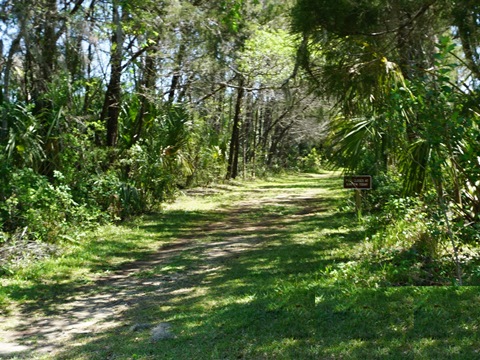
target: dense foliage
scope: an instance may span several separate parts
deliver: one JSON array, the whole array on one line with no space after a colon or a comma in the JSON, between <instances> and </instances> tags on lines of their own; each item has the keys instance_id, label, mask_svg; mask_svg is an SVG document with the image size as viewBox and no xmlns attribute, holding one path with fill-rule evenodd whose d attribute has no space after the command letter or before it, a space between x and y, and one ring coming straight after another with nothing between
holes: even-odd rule
<instances>
[{"instance_id":1,"label":"dense foliage","mask_svg":"<svg viewBox=\"0 0 480 360\"><path fill-rule=\"evenodd\" d=\"M431 261L453 256L460 284L468 247L478 245L480 229L480 87L480 7L476 1L426 0L394 0L358 1L299 0L282 2L271 0L180 1L126 0L0 0L0 150L0 242L76 240L70 229L128 217L152 210L173 197L179 189L240 177L253 177L284 168L317 172L327 161L352 173L373 174L376 188L366 198L372 217L367 221L378 249L397 247L416 253L411 262L419 261L429 269ZM417 215L418 224L407 221Z\"/></svg>"},{"instance_id":2,"label":"dense foliage","mask_svg":"<svg viewBox=\"0 0 480 360\"><path fill-rule=\"evenodd\" d=\"M288 3L278 5L273 1L147 1L95 0L60 1L2 0L0 4L0 110L2 117L0 136L0 242L23 239L55 242L66 236L70 227L120 219L151 210L172 197L178 189L241 176L247 177L286 167L307 153L323 130L313 115L316 99L302 86L302 77L295 77L295 41L288 33Z\"/></svg>"},{"instance_id":3,"label":"dense foliage","mask_svg":"<svg viewBox=\"0 0 480 360\"><path fill-rule=\"evenodd\" d=\"M293 10L293 27L302 39L299 54L302 64L314 82L316 90L337 101L337 116L332 122L330 146L334 161L353 173L373 174L376 181L376 190L369 195L371 205L380 211L373 227L376 233L380 226L386 226L386 231L375 235L385 243L380 249L395 247L416 253L409 265L419 262L426 266L433 258L438 259L440 250L448 247L456 263L458 282L462 282L461 263L470 256L466 245L478 245L480 229L480 109L478 101L480 93L479 30L480 8L475 1L345 1L340 2L299 0ZM397 181L401 186L390 186Z\"/></svg>"}]
</instances>

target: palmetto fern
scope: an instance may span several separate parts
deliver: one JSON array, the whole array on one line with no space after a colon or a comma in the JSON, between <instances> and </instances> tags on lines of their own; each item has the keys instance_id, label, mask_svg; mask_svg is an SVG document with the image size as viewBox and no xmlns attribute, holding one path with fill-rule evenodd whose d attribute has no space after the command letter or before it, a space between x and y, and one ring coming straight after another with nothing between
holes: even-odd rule
<instances>
[{"instance_id":1,"label":"palmetto fern","mask_svg":"<svg viewBox=\"0 0 480 360\"><path fill-rule=\"evenodd\" d=\"M7 124L8 122L8 139L5 147L5 151L8 160L13 161L17 164L32 168L36 168L45 157L45 153L43 149L43 141L38 132L39 126L38 121L32 113L29 107L18 104L8 110Z\"/></svg>"},{"instance_id":2,"label":"palmetto fern","mask_svg":"<svg viewBox=\"0 0 480 360\"><path fill-rule=\"evenodd\" d=\"M425 185L427 177L428 164L431 156L431 144L424 139L418 139L418 140L410 144L404 154L400 158L400 169L403 179L404 193L407 195L411 195L421 193Z\"/></svg>"},{"instance_id":3,"label":"palmetto fern","mask_svg":"<svg viewBox=\"0 0 480 360\"><path fill-rule=\"evenodd\" d=\"M359 169L361 160L374 154L380 154L381 150L376 148L381 144L385 135L379 126L378 119L374 117L366 118L357 118L347 121L342 117L335 120L333 125L334 129L334 134L332 141L334 144L334 155L342 159L342 165L349 171L353 172ZM376 159L379 161L382 159Z\"/></svg>"}]
</instances>

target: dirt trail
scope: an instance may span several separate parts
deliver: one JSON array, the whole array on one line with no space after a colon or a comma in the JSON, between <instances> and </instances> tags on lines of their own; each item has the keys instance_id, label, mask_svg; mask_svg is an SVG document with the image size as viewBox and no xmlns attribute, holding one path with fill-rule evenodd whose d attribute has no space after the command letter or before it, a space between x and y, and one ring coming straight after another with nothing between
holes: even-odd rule
<instances>
[{"instance_id":1,"label":"dirt trail","mask_svg":"<svg viewBox=\"0 0 480 360\"><path fill-rule=\"evenodd\" d=\"M228 212L229 217L226 221L212 222L197 229L195 237L188 236L176 239L170 244L162 247L148 259L127 264L120 270L110 275L97 279L93 285L85 286L70 297L52 304L47 315L44 311L36 311L26 307L17 309L7 317L0 317L0 359L8 359L14 357L30 359L35 354L53 354L67 346L71 346L75 337L81 335L98 334L116 326L134 326L134 324L125 324L122 315L130 307L153 296L157 299L163 295L187 294L193 290L192 278L198 272L207 273L216 271L222 259L233 256L261 245L254 235L257 231L274 226L284 226L290 221L298 221L300 217L307 216L315 210L321 188L289 190L284 188L279 194L265 197L258 193L248 200L238 201L233 208L218 210ZM166 275L157 275L145 278L137 275L167 262L187 249L202 254L202 258L206 259L203 267ZM240 214L255 211L269 204L302 205L301 209L288 219L282 219L282 224L276 224L275 217L261 219L257 222L242 222ZM202 242L197 239L212 235L216 236L214 242ZM243 229L240 234L237 229Z\"/></svg>"}]
</instances>

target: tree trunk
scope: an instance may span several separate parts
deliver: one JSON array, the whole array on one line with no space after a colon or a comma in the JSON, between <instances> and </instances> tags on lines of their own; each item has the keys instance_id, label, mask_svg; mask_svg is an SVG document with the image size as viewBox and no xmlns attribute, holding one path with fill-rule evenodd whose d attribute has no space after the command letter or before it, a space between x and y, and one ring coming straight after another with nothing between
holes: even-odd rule
<instances>
[{"instance_id":1,"label":"tree trunk","mask_svg":"<svg viewBox=\"0 0 480 360\"><path fill-rule=\"evenodd\" d=\"M231 138L230 143L230 150L229 154L227 170L226 179L235 179L238 174L238 164L240 139L240 120L242 101L244 93L244 81L243 76L239 82L239 88L238 86L237 96L233 121L233 125Z\"/></svg>"},{"instance_id":2,"label":"tree trunk","mask_svg":"<svg viewBox=\"0 0 480 360\"><path fill-rule=\"evenodd\" d=\"M280 127L276 127L275 132L276 133L272 136L271 145L268 152L267 162L267 166L271 167L272 166L275 155L277 152L278 146L284 137L293 125L293 121L286 126L282 128Z\"/></svg>"},{"instance_id":3,"label":"tree trunk","mask_svg":"<svg viewBox=\"0 0 480 360\"><path fill-rule=\"evenodd\" d=\"M145 118L152 106L151 102L149 97L154 89L156 80L155 65L155 60L152 54L147 53L144 66L143 73L143 77L140 88L140 99L141 103L140 108L137 114L133 133L131 139L131 145L133 145L141 138L145 121Z\"/></svg>"},{"instance_id":4,"label":"tree trunk","mask_svg":"<svg viewBox=\"0 0 480 360\"><path fill-rule=\"evenodd\" d=\"M251 158L252 166L252 177L255 178L256 176L256 166L257 146L257 137L259 134L258 128L259 126L259 109L257 108L254 113L254 122L253 127L254 125L253 134L252 155L252 160Z\"/></svg>"},{"instance_id":5,"label":"tree trunk","mask_svg":"<svg viewBox=\"0 0 480 360\"><path fill-rule=\"evenodd\" d=\"M120 7L116 1L113 2L113 22L115 29L112 35L111 46L111 72L110 79L105 96L104 104L102 110L101 119L106 122L106 127L107 131L106 138L106 145L109 147L116 147L118 139L118 124L120 112L121 92L122 59L123 55L123 43L124 35L122 27L122 20L126 15L124 10L121 17L120 12Z\"/></svg>"},{"instance_id":6,"label":"tree trunk","mask_svg":"<svg viewBox=\"0 0 480 360\"><path fill-rule=\"evenodd\" d=\"M168 95L168 103L171 104L174 102L175 96L176 91L180 82L181 75L180 75L182 63L184 55L185 49L185 45L182 43L179 48L176 60L176 65L173 73L170 87Z\"/></svg>"},{"instance_id":7,"label":"tree trunk","mask_svg":"<svg viewBox=\"0 0 480 360\"><path fill-rule=\"evenodd\" d=\"M40 65L42 82L42 87L46 87L51 81L57 58L57 48L56 44L57 40L57 36L54 28L57 26L57 0L48 0L46 7L45 20L44 35L42 38L42 48L41 46L42 57Z\"/></svg>"},{"instance_id":8,"label":"tree trunk","mask_svg":"<svg viewBox=\"0 0 480 360\"><path fill-rule=\"evenodd\" d=\"M465 62L471 72L476 79L480 79L480 53L479 49L480 41L480 33L478 30L478 20L480 7L475 7L476 1L470 0L471 1L458 2L454 11L455 22L458 29L458 33L465 56Z\"/></svg>"},{"instance_id":9,"label":"tree trunk","mask_svg":"<svg viewBox=\"0 0 480 360\"><path fill-rule=\"evenodd\" d=\"M85 115L91 112L90 105L91 107L91 89L90 80L92 77L93 50L93 44L90 42L88 46L87 53L87 62L86 73L85 94L83 106L83 111ZM88 23L88 33L92 32L94 27L94 23L93 16L95 5L95 0L92 0L88 9L85 15L85 22ZM96 142L101 143L97 137Z\"/></svg>"},{"instance_id":10,"label":"tree trunk","mask_svg":"<svg viewBox=\"0 0 480 360\"><path fill-rule=\"evenodd\" d=\"M0 105L3 109L2 113L2 122L0 132L0 143L2 143L7 140L8 132L8 124L6 114L7 116L7 111L5 107L3 107L4 102L6 102L6 96L8 95L4 93L5 89L5 87L4 86L0 86ZM3 58L3 42L0 38L0 77L3 72L3 69L5 61ZM4 76L3 83L5 83L7 77L6 73ZM8 68L6 71L10 71Z\"/></svg>"}]
</instances>

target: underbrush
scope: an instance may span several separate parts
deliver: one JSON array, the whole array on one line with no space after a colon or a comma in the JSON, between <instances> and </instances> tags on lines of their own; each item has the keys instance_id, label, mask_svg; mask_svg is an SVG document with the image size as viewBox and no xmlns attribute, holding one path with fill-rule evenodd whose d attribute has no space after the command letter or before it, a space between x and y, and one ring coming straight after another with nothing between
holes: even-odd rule
<instances>
[{"instance_id":1,"label":"underbrush","mask_svg":"<svg viewBox=\"0 0 480 360\"><path fill-rule=\"evenodd\" d=\"M369 213L361 220L364 228L365 238L355 249L355 260L330 268L326 272L334 283L352 282L363 286L407 286L480 285L480 262L478 234L472 224L468 227L456 220L453 212L448 212L448 225L441 208L430 198L402 197L395 189L387 187L368 195L364 201ZM344 210L353 210L353 205L348 205Z\"/></svg>"},{"instance_id":2,"label":"underbrush","mask_svg":"<svg viewBox=\"0 0 480 360\"><path fill-rule=\"evenodd\" d=\"M129 280L138 281L137 297L128 290L120 299L129 306L114 320L119 323L104 331L96 331L71 338L54 357L58 359L210 359L411 359L471 359L479 357L478 312L480 299L477 286L398 286L413 284L451 284L455 279L455 269L444 237L433 240L434 229L443 230L442 226L428 226L429 217L416 221L426 210L416 201L402 200L406 206L392 205L400 211L386 219L379 213L367 216L362 224L355 221L353 212L340 210L346 194L338 177L308 175L258 182L252 187L236 183L187 194L166 207L162 214L146 217L124 227L116 226L108 227L83 240L65 256L55 262L40 261L38 267L3 282L0 291L0 305L4 299L36 312L41 307L43 319L74 295L94 304L92 295L103 292L101 282L97 283L92 276L118 270L152 252L165 251L163 260L140 269ZM151 329L131 330L140 324L153 325L168 322L174 336L157 342L151 341ZM188 240L190 247L167 246L176 240ZM439 264L440 272L429 278L434 264ZM35 358L31 351L25 351L26 358ZM464 284L475 282L464 277Z\"/></svg>"}]
</instances>

